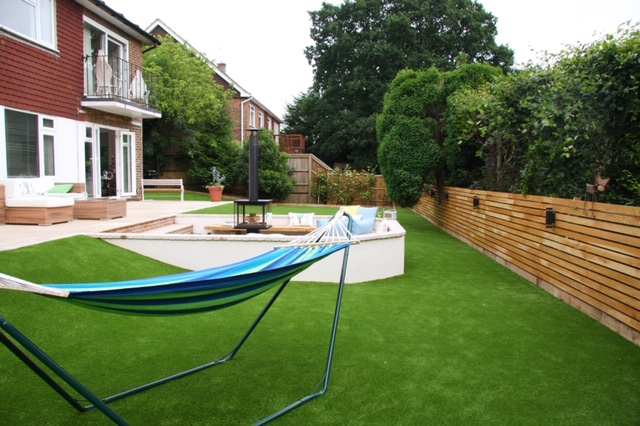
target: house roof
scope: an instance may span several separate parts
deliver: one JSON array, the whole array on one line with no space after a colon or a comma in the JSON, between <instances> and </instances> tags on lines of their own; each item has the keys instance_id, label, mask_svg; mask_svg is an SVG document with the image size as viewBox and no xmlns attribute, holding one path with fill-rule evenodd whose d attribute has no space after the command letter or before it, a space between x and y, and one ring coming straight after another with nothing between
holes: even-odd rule
<instances>
[{"instance_id":1,"label":"house roof","mask_svg":"<svg viewBox=\"0 0 640 426\"><path fill-rule=\"evenodd\" d=\"M143 45L154 46L159 45L161 42L152 35L124 17L124 15L114 10L108 6L101 0L74 0L79 4L111 23L135 39L139 40Z\"/></svg>"},{"instance_id":2,"label":"house roof","mask_svg":"<svg viewBox=\"0 0 640 426\"><path fill-rule=\"evenodd\" d=\"M263 110L280 122L282 122L282 120L259 101L248 91L241 86L216 64L195 48L185 40L165 23L160 19L155 19L146 29L147 32L151 32L158 27L162 29L175 40L185 45L201 58L205 60L218 76L228 83L232 88L238 92L240 97L243 98L249 99Z\"/></svg>"}]
</instances>

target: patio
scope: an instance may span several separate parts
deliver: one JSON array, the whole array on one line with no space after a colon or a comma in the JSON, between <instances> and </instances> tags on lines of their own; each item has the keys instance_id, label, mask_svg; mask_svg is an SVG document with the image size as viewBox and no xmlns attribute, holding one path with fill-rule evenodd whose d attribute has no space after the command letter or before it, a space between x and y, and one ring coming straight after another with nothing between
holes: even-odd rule
<instances>
[{"instance_id":1,"label":"patio","mask_svg":"<svg viewBox=\"0 0 640 426\"><path fill-rule=\"evenodd\" d=\"M52 240L81 234L100 233L110 229L121 227L156 219L174 216L184 212L207 207L223 203L214 203L206 201L201 202L157 201L149 200L144 202L138 201L127 202L126 211L126 217L109 220L77 220L45 227L29 225L0 225L0 251L13 249Z\"/></svg>"}]
</instances>

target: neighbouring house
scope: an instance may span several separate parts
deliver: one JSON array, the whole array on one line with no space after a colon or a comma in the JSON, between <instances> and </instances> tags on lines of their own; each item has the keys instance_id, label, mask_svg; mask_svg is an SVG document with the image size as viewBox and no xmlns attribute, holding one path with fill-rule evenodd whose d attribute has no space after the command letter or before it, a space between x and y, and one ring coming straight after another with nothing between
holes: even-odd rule
<instances>
[{"instance_id":1,"label":"neighbouring house","mask_svg":"<svg viewBox=\"0 0 640 426\"><path fill-rule=\"evenodd\" d=\"M230 105L230 111L232 116L233 126L233 138L239 141L243 141L248 137L250 128L265 128L273 131L277 142L278 141L282 120L272 112L249 92L246 90L226 73L226 64L221 63L217 63L207 60L214 73L215 81L221 85L225 90L232 90L233 96ZM169 35L176 41L186 45L197 54L204 58L206 57L187 42L160 19L156 19L152 24L147 27L146 31L158 37L164 37Z\"/></svg>"},{"instance_id":2,"label":"neighbouring house","mask_svg":"<svg viewBox=\"0 0 640 426\"><path fill-rule=\"evenodd\" d=\"M144 119L161 118L161 112L153 108L149 94L153 89L153 77L142 68L143 52L160 44L156 38L99 0L1 0L0 5L0 178L51 177L57 182L84 183L89 197L123 197L139 199L142 189L142 123Z\"/></svg>"}]
</instances>

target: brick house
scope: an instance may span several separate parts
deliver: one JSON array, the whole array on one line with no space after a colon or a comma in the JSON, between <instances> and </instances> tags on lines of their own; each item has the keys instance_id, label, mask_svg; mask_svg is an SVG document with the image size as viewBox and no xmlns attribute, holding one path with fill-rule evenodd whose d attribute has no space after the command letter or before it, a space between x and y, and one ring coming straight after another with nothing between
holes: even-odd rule
<instances>
[{"instance_id":1,"label":"brick house","mask_svg":"<svg viewBox=\"0 0 640 426\"><path fill-rule=\"evenodd\" d=\"M137 199L141 193L142 163L142 120L162 117L160 111L155 110L148 99L154 80L142 67L143 50L157 46L159 42L151 35L99 0L67 0L45 1L3 0L0 4L0 178L37 177L53 176L55 181L84 183L90 197L119 196Z\"/></svg>"},{"instance_id":2,"label":"brick house","mask_svg":"<svg viewBox=\"0 0 640 426\"><path fill-rule=\"evenodd\" d=\"M221 63L216 64L210 61L209 64L214 72L214 79L218 83L226 90L232 90L233 96L230 105L230 111L233 123L233 139L240 141L244 141L249 134L248 129L253 128L265 128L273 131L278 142L282 120L278 117L226 73L226 65ZM147 27L146 31L158 37L164 37L169 35L176 41L186 45L195 52L200 53L160 19L156 19L152 24Z\"/></svg>"}]
</instances>

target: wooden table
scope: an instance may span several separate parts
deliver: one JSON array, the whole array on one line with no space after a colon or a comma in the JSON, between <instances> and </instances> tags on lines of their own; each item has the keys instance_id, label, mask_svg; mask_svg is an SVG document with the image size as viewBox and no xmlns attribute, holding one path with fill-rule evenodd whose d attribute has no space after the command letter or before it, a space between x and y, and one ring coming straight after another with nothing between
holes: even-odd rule
<instances>
[{"instance_id":1,"label":"wooden table","mask_svg":"<svg viewBox=\"0 0 640 426\"><path fill-rule=\"evenodd\" d=\"M76 200L73 209L73 215L74 219L82 219L107 220L126 216L126 199L98 198L91 198L84 200Z\"/></svg>"}]
</instances>

